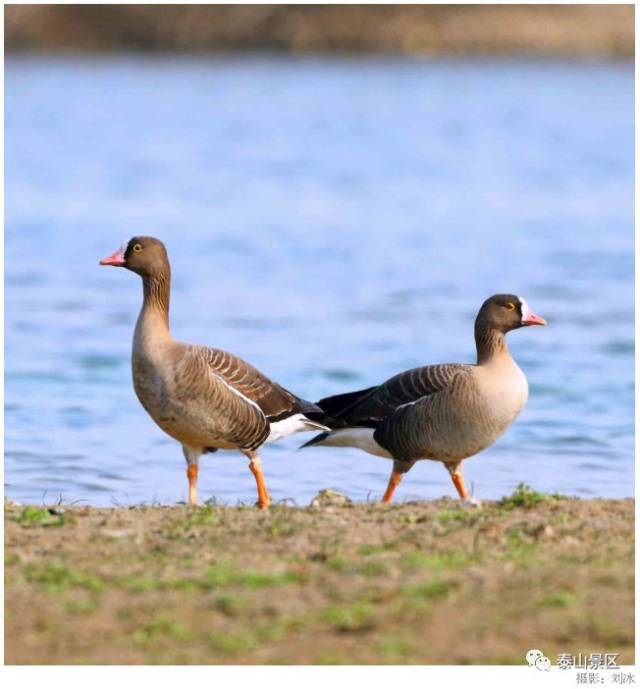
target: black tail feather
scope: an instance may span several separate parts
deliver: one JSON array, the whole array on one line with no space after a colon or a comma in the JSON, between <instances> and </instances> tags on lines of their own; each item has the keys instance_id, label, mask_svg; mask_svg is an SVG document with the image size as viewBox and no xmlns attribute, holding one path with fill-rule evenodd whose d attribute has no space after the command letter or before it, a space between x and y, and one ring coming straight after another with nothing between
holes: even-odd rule
<instances>
[{"instance_id":1,"label":"black tail feather","mask_svg":"<svg viewBox=\"0 0 640 689\"><path fill-rule=\"evenodd\" d=\"M377 389L377 385L366 389L332 396L319 400L317 404L326 414L332 417L339 417L350 408Z\"/></svg>"},{"instance_id":2,"label":"black tail feather","mask_svg":"<svg viewBox=\"0 0 640 689\"><path fill-rule=\"evenodd\" d=\"M323 432L315 436L300 446L299 449L301 449L317 444L321 442L330 435L330 432Z\"/></svg>"},{"instance_id":3,"label":"black tail feather","mask_svg":"<svg viewBox=\"0 0 640 689\"><path fill-rule=\"evenodd\" d=\"M331 416L324 412L320 407L316 407L315 410L305 411L304 414L306 418L310 420L318 423L330 428L334 428L336 425L340 426L340 422L339 422Z\"/></svg>"}]
</instances>

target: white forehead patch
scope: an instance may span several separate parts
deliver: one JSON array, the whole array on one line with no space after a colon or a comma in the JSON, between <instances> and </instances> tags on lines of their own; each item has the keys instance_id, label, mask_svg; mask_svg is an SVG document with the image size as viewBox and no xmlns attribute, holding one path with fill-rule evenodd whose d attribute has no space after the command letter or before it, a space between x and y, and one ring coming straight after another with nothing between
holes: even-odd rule
<instances>
[{"instance_id":1,"label":"white forehead patch","mask_svg":"<svg viewBox=\"0 0 640 689\"><path fill-rule=\"evenodd\" d=\"M518 298L519 298L521 304L522 318L523 321L530 317L532 315L533 315L531 310L528 304L524 298L519 296Z\"/></svg>"},{"instance_id":2,"label":"white forehead patch","mask_svg":"<svg viewBox=\"0 0 640 689\"><path fill-rule=\"evenodd\" d=\"M127 252L129 244L131 240L131 239L127 240L122 244L122 245L120 250L122 254L123 258L126 254L126 250Z\"/></svg>"}]
</instances>

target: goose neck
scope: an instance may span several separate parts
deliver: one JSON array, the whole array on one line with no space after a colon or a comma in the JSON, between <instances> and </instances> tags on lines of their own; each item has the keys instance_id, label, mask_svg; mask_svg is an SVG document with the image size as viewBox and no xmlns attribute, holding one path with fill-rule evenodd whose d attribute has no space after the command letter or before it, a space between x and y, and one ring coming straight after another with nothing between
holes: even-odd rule
<instances>
[{"instance_id":1,"label":"goose neck","mask_svg":"<svg viewBox=\"0 0 640 689\"><path fill-rule=\"evenodd\" d=\"M477 356L477 365L483 365L506 358L510 358L510 354L506 342L504 333L488 324L480 323L476 323L475 332L475 337Z\"/></svg>"},{"instance_id":2,"label":"goose neck","mask_svg":"<svg viewBox=\"0 0 640 689\"><path fill-rule=\"evenodd\" d=\"M164 337L169 335L169 309L170 287L170 271L166 270L149 276L143 276L143 303L138 322L137 329L146 336Z\"/></svg>"}]
</instances>

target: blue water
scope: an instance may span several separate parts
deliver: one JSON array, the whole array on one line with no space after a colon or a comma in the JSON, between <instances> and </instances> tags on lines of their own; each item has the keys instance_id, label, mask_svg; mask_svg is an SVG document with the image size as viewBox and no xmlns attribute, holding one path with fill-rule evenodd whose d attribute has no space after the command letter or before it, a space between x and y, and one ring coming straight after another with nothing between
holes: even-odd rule
<instances>
[{"instance_id":1,"label":"blue water","mask_svg":"<svg viewBox=\"0 0 640 689\"><path fill-rule=\"evenodd\" d=\"M500 290L522 294L550 326L512 332L508 343L530 382L530 399L520 418L494 446L465 463L466 478L478 497L496 498L523 480L536 488L583 496L630 496L633 490L633 66L629 63L465 60L359 59L81 59L9 58L6 63L6 380L5 493L18 501L76 500L97 505L179 501L187 494L181 448L154 425L134 397L129 365L131 335L141 300L139 277L127 271L99 267L97 262L133 234L152 234L166 241L173 267L172 326L175 337L234 351L301 396L313 399L374 384L403 369L427 363L474 361L472 322L483 298ZM349 449L294 450L309 435L298 435L262 450L267 482L273 497L305 504L320 488L333 487L360 501L381 496L391 467L388 461ZM255 501L255 484L241 454L222 452L202 458L199 494L230 503ZM399 500L455 495L447 474L439 463L420 462L397 491Z\"/></svg>"}]
</instances>

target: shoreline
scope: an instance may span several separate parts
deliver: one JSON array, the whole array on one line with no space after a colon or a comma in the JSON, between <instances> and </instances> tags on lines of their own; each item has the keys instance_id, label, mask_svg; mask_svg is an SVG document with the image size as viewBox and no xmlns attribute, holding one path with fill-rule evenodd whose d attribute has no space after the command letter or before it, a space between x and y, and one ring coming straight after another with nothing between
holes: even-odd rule
<instances>
[{"instance_id":1,"label":"shoreline","mask_svg":"<svg viewBox=\"0 0 640 689\"><path fill-rule=\"evenodd\" d=\"M393 504L347 504L339 493L318 499L315 507L276 505L262 512L252 507L78 507L50 508L5 503L5 663L239 664L522 664L529 648L539 648L555 663L557 653L617 652L620 664L634 663L634 499L581 499L546 495L521 487L511 496L477 509L464 508L451 499Z\"/></svg>"},{"instance_id":2,"label":"shoreline","mask_svg":"<svg viewBox=\"0 0 640 689\"><path fill-rule=\"evenodd\" d=\"M276 5L248 6L166 6L161 9L153 6L50 6L8 5L5 11L5 46L7 51L35 51L43 54L66 53L80 54L134 50L150 55L168 51L191 53L272 50L286 55L347 53L354 54L440 55L479 55L634 56L634 7L622 5L457 5L300 6Z\"/></svg>"}]
</instances>

